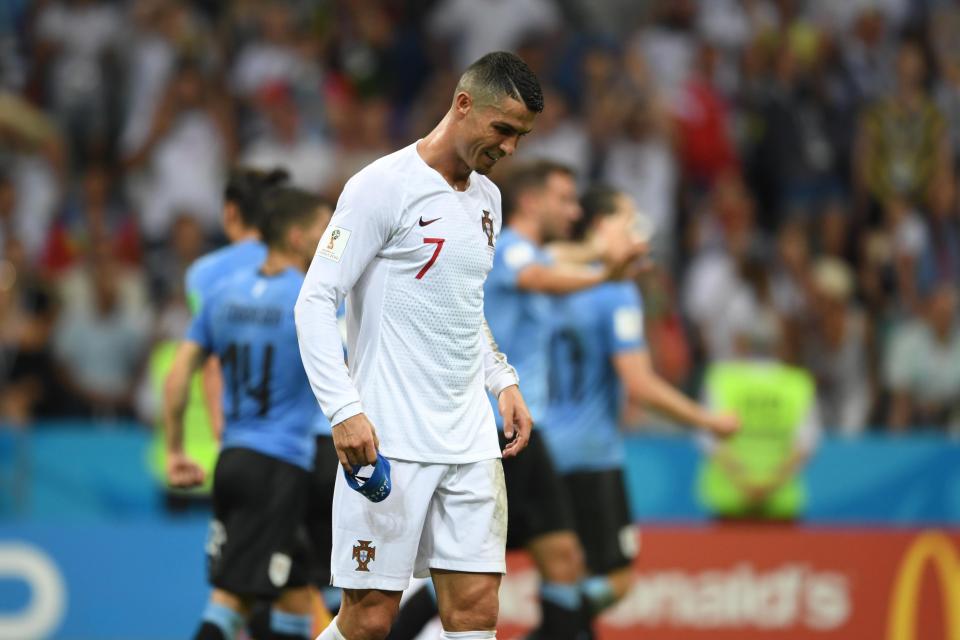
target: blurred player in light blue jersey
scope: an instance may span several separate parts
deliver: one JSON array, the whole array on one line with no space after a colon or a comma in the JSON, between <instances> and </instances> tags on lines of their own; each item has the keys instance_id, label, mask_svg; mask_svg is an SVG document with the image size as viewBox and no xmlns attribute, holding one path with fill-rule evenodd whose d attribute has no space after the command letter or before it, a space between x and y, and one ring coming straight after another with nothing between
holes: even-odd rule
<instances>
[{"instance_id":1,"label":"blurred player in light blue jersey","mask_svg":"<svg viewBox=\"0 0 960 640\"><path fill-rule=\"evenodd\" d=\"M581 217L573 171L555 162L537 161L514 167L502 183L504 222L491 270L484 286L484 313L494 339L518 372L529 408L535 424L543 419L547 410L549 350L554 294L570 293L597 285L618 272L617 266L590 268L555 260L544 244L569 237L572 225ZM583 615L578 584L584 574L583 555L575 532L572 511L540 435L535 428L524 456L502 460L508 497L507 549L525 548L531 553L541 574L542 622L532 637L559 640L585 638L590 636L590 618ZM428 587L411 596L404 604L387 640L413 640L438 609ZM626 235L605 243L601 257L612 263L618 255L629 256ZM506 446L501 419L496 411L501 447Z\"/></svg>"},{"instance_id":2,"label":"blurred player in light blue jersey","mask_svg":"<svg viewBox=\"0 0 960 640\"><path fill-rule=\"evenodd\" d=\"M185 288L191 313L195 315L200 311L204 300L223 278L233 275L238 270L262 263L267 254L267 249L260 236L260 225L262 217L262 197L266 190L285 183L289 176L283 168L264 171L239 167L230 172L224 194L223 219L223 230L230 244L207 254L197 260L188 268L185 278Z\"/></svg>"},{"instance_id":3,"label":"blurred player in light blue jersey","mask_svg":"<svg viewBox=\"0 0 960 640\"><path fill-rule=\"evenodd\" d=\"M304 520L308 505L318 407L300 360L293 310L305 273L332 212L318 199L299 190L279 186L265 195L261 230L268 252L261 264L239 268L206 295L175 361L167 384L165 410L168 432L168 477L172 486L189 487L203 480L203 470L182 452L183 414L189 379L211 352L221 359L224 380L223 407L225 419L221 454L214 473L214 515L207 544L209 577L214 589L195 640L233 640L255 599L274 600L270 626L271 638L287 640L311 637L312 625L308 553Z\"/></svg>"},{"instance_id":4,"label":"blurred player in light blue jersey","mask_svg":"<svg viewBox=\"0 0 960 640\"><path fill-rule=\"evenodd\" d=\"M582 585L594 615L618 601L629 589L632 560L637 551L623 482L624 447L619 427L623 402L644 403L682 422L722 436L738 429L737 417L711 414L681 394L653 371L644 337L642 303L634 282L609 282L557 299L550 347L549 407L541 430L571 499L576 529L586 556L587 569L591 577ZM583 213L573 237L589 243L597 234L630 236L636 214L632 200L624 194L605 187L594 187L581 200Z\"/></svg>"},{"instance_id":5,"label":"blurred player in light blue jersey","mask_svg":"<svg viewBox=\"0 0 960 640\"><path fill-rule=\"evenodd\" d=\"M196 260L188 269L185 276L185 290L189 309L192 315L198 314L205 300L221 281L233 275L238 271L261 263L266 258L267 248L261 241L259 227L262 218L261 201L264 191L287 182L288 174L283 168L264 171L241 167L231 170L224 192L223 219L223 230L230 244L211 252ZM222 391L222 381L218 359L214 355L206 361L203 371L203 385L206 404L212 427L218 437L222 429L223 417L220 402Z\"/></svg>"}]
</instances>

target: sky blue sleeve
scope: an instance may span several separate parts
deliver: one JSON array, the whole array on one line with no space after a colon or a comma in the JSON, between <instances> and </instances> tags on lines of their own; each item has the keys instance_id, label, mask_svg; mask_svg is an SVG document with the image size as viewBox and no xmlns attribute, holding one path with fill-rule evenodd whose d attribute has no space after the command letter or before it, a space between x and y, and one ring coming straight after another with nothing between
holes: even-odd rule
<instances>
[{"instance_id":1,"label":"sky blue sleeve","mask_svg":"<svg viewBox=\"0 0 960 640\"><path fill-rule=\"evenodd\" d=\"M607 342L611 355L630 351L643 350L647 349L644 333L644 322L641 297L634 283L624 282L609 287L605 300L606 314L606 330L608 337Z\"/></svg>"},{"instance_id":2,"label":"sky blue sleeve","mask_svg":"<svg viewBox=\"0 0 960 640\"><path fill-rule=\"evenodd\" d=\"M202 298L200 288L198 263L194 262L186 271L184 283L188 307L192 316L196 317L202 306Z\"/></svg>"},{"instance_id":3,"label":"sky blue sleeve","mask_svg":"<svg viewBox=\"0 0 960 640\"><path fill-rule=\"evenodd\" d=\"M537 248L530 242L511 233L505 233L500 236L499 245L496 250L492 269L488 277L488 281L495 286L503 288L515 289L520 272L529 265L540 262Z\"/></svg>"},{"instance_id":4,"label":"sky blue sleeve","mask_svg":"<svg viewBox=\"0 0 960 640\"><path fill-rule=\"evenodd\" d=\"M210 310L213 305L209 304L203 304L199 310L192 318L186 334L186 339L201 345L208 352L212 352L214 347L211 330Z\"/></svg>"}]
</instances>

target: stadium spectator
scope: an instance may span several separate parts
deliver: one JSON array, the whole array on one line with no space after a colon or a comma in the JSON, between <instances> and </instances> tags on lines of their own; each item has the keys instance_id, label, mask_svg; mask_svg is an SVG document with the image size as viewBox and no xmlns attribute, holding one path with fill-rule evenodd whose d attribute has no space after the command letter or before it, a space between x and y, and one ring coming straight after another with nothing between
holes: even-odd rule
<instances>
[{"instance_id":1,"label":"stadium spectator","mask_svg":"<svg viewBox=\"0 0 960 640\"><path fill-rule=\"evenodd\" d=\"M110 81L122 32L123 17L116 4L102 0L62 0L46 4L37 18L35 34L36 48L33 57L35 68L44 86L45 101L67 138L74 163L81 162L90 156L102 158L107 149L111 125L111 112L116 106L118 85Z\"/></svg>"},{"instance_id":2,"label":"stadium spectator","mask_svg":"<svg viewBox=\"0 0 960 640\"><path fill-rule=\"evenodd\" d=\"M53 352L64 397L60 399L65 414L70 416L105 419L133 417L135 384L143 364L149 323L141 274L121 268L107 243L102 242L93 246L84 263L76 268L60 286L63 302L52 338Z\"/></svg>"},{"instance_id":3,"label":"stadium spectator","mask_svg":"<svg viewBox=\"0 0 960 640\"><path fill-rule=\"evenodd\" d=\"M127 169L140 171L139 179L131 185L144 239L148 249L154 251L162 246L178 213L188 211L198 219L206 234L214 236L218 233L221 202L221 189L234 149L235 132L229 104L196 59L181 58L157 110L148 135L141 145L127 156L125 161Z\"/></svg>"},{"instance_id":4,"label":"stadium spectator","mask_svg":"<svg viewBox=\"0 0 960 640\"><path fill-rule=\"evenodd\" d=\"M298 24L298 17L292 5L284 2L270 2L261 4L256 22L258 29L257 35L239 49L231 74L231 87L237 96L245 100L252 100L264 89L273 85L280 84L308 90L318 85L320 80L320 71L307 55L309 48L305 50L301 30Z\"/></svg>"},{"instance_id":5,"label":"stadium spectator","mask_svg":"<svg viewBox=\"0 0 960 640\"><path fill-rule=\"evenodd\" d=\"M542 35L551 34L561 27L561 16L557 4L549 0L519 0L508 3L477 3L470 0L440 0L432 9L426 21L427 32L438 42L446 44L451 51L453 64L456 70L464 69L474 60L490 51L505 50L516 50L523 40L535 34Z\"/></svg>"},{"instance_id":6,"label":"stadium spectator","mask_svg":"<svg viewBox=\"0 0 960 640\"><path fill-rule=\"evenodd\" d=\"M125 38L122 50L125 89L121 122L118 127L120 137L118 142L122 155L129 154L140 148L150 134L157 110L161 105L170 79L175 72L178 58L187 55L197 56L207 63L218 54L213 44L214 40L204 27L202 22L188 3L163 0L135 0L128 15L129 36Z\"/></svg>"},{"instance_id":7,"label":"stadium spectator","mask_svg":"<svg viewBox=\"0 0 960 640\"><path fill-rule=\"evenodd\" d=\"M49 415L56 410L49 343L54 316L53 300L45 286L37 280L27 261L23 246L15 236L8 233L2 236L3 246L0 255L0 421L24 426L39 416ZM0 211L9 197L7 188L0 184Z\"/></svg>"},{"instance_id":8,"label":"stadium spectator","mask_svg":"<svg viewBox=\"0 0 960 640\"><path fill-rule=\"evenodd\" d=\"M890 394L887 424L890 429L901 432L911 429L957 430L960 426L960 327L957 322L957 283L946 281L932 288L923 301L922 315L899 324L893 331L884 354L884 382Z\"/></svg>"},{"instance_id":9,"label":"stadium spectator","mask_svg":"<svg viewBox=\"0 0 960 640\"><path fill-rule=\"evenodd\" d=\"M706 189L721 175L738 168L739 162L732 137L732 126L730 106L715 84L720 55L716 48L703 44L696 53L690 73L678 88L668 106L676 126L678 157L685 181L701 189Z\"/></svg>"},{"instance_id":10,"label":"stadium spectator","mask_svg":"<svg viewBox=\"0 0 960 640\"><path fill-rule=\"evenodd\" d=\"M839 159L829 126L832 114L815 84L818 71L811 63L805 63L788 43L783 43L770 57L770 74L753 87L749 99L748 169L751 185L757 196L761 215L760 225L773 232L781 220L797 213L814 214L837 189L840 179L838 172Z\"/></svg>"},{"instance_id":11,"label":"stadium spectator","mask_svg":"<svg viewBox=\"0 0 960 640\"><path fill-rule=\"evenodd\" d=\"M641 57L646 60L653 75L654 85L658 91L666 95L668 101L672 101L677 93L690 77L694 68L698 45L694 27L697 14L697 2L693 0L658 0L654 5L653 10L655 18L654 23L638 30L626 45L630 48L636 49Z\"/></svg>"},{"instance_id":12,"label":"stadium spectator","mask_svg":"<svg viewBox=\"0 0 960 640\"><path fill-rule=\"evenodd\" d=\"M518 149L517 158L530 160L541 159L549 160L570 167L581 186L589 174L592 163L592 151L589 136L581 120L573 116L563 94L546 86L544 90L544 110L538 122L537 135Z\"/></svg>"},{"instance_id":13,"label":"stadium spectator","mask_svg":"<svg viewBox=\"0 0 960 640\"><path fill-rule=\"evenodd\" d=\"M917 270L929 240L929 233L926 222L918 210L901 197L893 197L884 208L883 226L868 232L863 238L864 263L860 282L874 313L887 314L913 313L918 311Z\"/></svg>"},{"instance_id":14,"label":"stadium spectator","mask_svg":"<svg viewBox=\"0 0 960 640\"><path fill-rule=\"evenodd\" d=\"M33 263L39 259L52 220L60 203L62 192L61 185L66 171L63 141L56 127L47 114L14 94L0 92L0 166L3 176L2 182L8 182L12 187L12 200L7 199L4 215L24 247L29 262Z\"/></svg>"},{"instance_id":15,"label":"stadium spectator","mask_svg":"<svg viewBox=\"0 0 960 640\"><path fill-rule=\"evenodd\" d=\"M127 265L138 265L142 257L138 230L133 216L125 207L118 195L111 169L103 165L91 164L83 174L80 183L51 227L44 252L42 266L49 273L58 273L72 267L89 252L91 246L100 242L110 243L118 260Z\"/></svg>"},{"instance_id":16,"label":"stadium spectator","mask_svg":"<svg viewBox=\"0 0 960 640\"><path fill-rule=\"evenodd\" d=\"M925 86L928 72L923 51L918 43L906 40L899 45L896 61L896 90L865 111L861 118L861 128L856 153L856 186L863 214L870 214L874 220L892 198L899 197L910 203L923 202L932 179L939 174L952 172L952 157L944 117L928 95Z\"/></svg>"},{"instance_id":17,"label":"stadium spectator","mask_svg":"<svg viewBox=\"0 0 960 640\"><path fill-rule=\"evenodd\" d=\"M151 298L160 303L159 306L165 306L171 298L178 299L184 295L184 279L190 265L203 254L208 244L205 240L205 232L195 216L188 211L181 211L176 214L170 229L167 242L160 251L152 256L147 274Z\"/></svg>"},{"instance_id":18,"label":"stadium spectator","mask_svg":"<svg viewBox=\"0 0 960 640\"><path fill-rule=\"evenodd\" d=\"M927 208L928 215L926 219L928 230L925 244L917 256L918 280L917 286L922 290L928 288L937 282L945 281L960 282L960 210L958 206L956 178L951 175L941 175L933 182Z\"/></svg>"},{"instance_id":19,"label":"stadium spectator","mask_svg":"<svg viewBox=\"0 0 960 640\"><path fill-rule=\"evenodd\" d=\"M658 258L666 261L672 256L676 214L675 195L679 180L677 163L673 151L670 138L670 127L666 115L652 97L633 100L626 115L622 133L607 147L601 176L606 183L630 195L639 208L651 221L653 226L651 248Z\"/></svg>"},{"instance_id":20,"label":"stadium spectator","mask_svg":"<svg viewBox=\"0 0 960 640\"><path fill-rule=\"evenodd\" d=\"M757 272L764 257L765 245L753 224L754 204L740 179L735 176L726 176L715 184L711 194L711 209L697 222L697 252L686 273L682 292L683 308L688 318L693 324L704 347L707 360L730 358L733 353L733 322L739 320L728 312L733 304L753 305L755 297L749 286L746 273L748 269Z\"/></svg>"},{"instance_id":21,"label":"stadium spectator","mask_svg":"<svg viewBox=\"0 0 960 640\"><path fill-rule=\"evenodd\" d=\"M333 147L316 131L311 129L300 114L289 85L276 84L262 88L256 97L255 103L266 124L265 129L248 144L242 153L242 164L265 170L280 166L289 172L291 184L314 193L327 193L337 172L336 166L337 162Z\"/></svg>"},{"instance_id":22,"label":"stadium spectator","mask_svg":"<svg viewBox=\"0 0 960 640\"><path fill-rule=\"evenodd\" d=\"M816 379L817 398L824 427L847 436L854 436L864 432L873 404L873 389L875 382L872 372L877 364L871 356L871 346L873 342L871 321L854 299L855 280L852 270L838 258L824 257L813 263L811 271L813 303L808 310L806 331L801 344L801 361Z\"/></svg>"}]
</instances>

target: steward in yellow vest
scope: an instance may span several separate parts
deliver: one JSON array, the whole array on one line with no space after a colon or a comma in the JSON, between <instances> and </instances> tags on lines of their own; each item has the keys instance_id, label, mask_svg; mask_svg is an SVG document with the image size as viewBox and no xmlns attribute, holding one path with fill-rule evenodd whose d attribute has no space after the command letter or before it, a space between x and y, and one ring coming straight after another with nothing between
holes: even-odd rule
<instances>
[{"instance_id":1,"label":"steward in yellow vest","mask_svg":"<svg viewBox=\"0 0 960 640\"><path fill-rule=\"evenodd\" d=\"M716 410L736 413L742 420L741 430L723 442L710 442L709 453L700 470L698 492L701 501L713 515L723 518L746 518L788 520L800 518L805 507L806 495L799 473L814 447L819 431L816 409L814 380L807 371L770 360L713 363L708 369L706 377L707 402Z\"/></svg>"}]
</instances>

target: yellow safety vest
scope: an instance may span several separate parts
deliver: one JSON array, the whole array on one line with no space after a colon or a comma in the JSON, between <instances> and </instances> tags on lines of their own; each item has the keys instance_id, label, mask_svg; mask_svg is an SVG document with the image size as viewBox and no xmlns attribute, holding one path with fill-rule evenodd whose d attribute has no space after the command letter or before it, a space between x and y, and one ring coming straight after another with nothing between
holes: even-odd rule
<instances>
[{"instance_id":1,"label":"yellow safety vest","mask_svg":"<svg viewBox=\"0 0 960 640\"><path fill-rule=\"evenodd\" d=\"M707 372L706 383L709 395L717 410L732 412L741 417L741 430L724 443L743 467L747 476L759 482L767 480L782 466L794 450L797 430L802 426L815 400L815 386L812 376L804 370L776 363L734 362L711 365ZM703 504L714 514L733 517L750 515L775 519L793 518L800 514L805 506L805 489L798 478L792 478L768 496L762 505L751 507L746 497L734 484L726 472L714 458L710 457L702 464L699 476L699 495Z\"/></svg>"}]
</instances>

